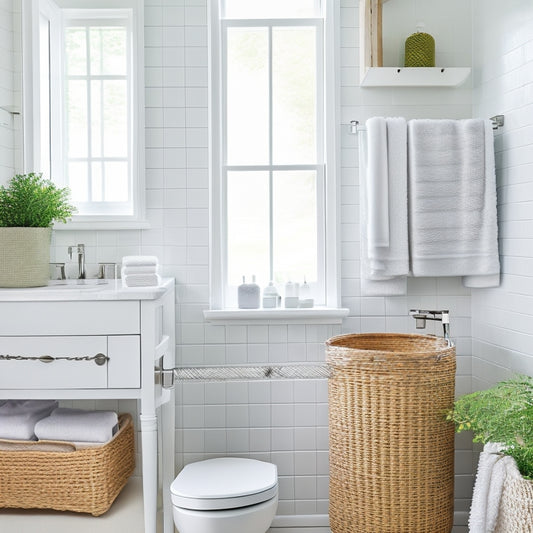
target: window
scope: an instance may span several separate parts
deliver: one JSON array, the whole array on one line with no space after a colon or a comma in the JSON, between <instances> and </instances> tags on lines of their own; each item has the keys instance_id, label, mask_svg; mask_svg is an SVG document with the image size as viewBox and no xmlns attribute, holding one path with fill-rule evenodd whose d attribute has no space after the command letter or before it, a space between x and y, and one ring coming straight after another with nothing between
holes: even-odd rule
<instances>
[{"instance_id":1,"label":"window","mask_svg":"<svg viewBox=\"0 0 533 533\"><path fill-rule=\"evenodd\" d=\"M272 280L281 289L286 282L307 282L311 287L316 304L336 306L335 227L336 190L335 181L335 125L336 115L332 24L320 2L313 0L284 1L224 0L219 3L212 0L212 48L211 52L212 84L211 119L213 148L212 152L213 244L212 309L236 307L237 287L245 275L249 280L253 274L262 288ZM326 67L326 58L333 64Z\"/></svg>"},{"instance_id":2,"label":"window","mask_svg":"<svg viewBox=\"0 0 533 533\"><path fill-rule=\"evenodd\" d=\"M105 3L93 2L91 9L79 8L81 2L62 0L58 6L50 0L39 0L25 5L31 10L32 26L25 29L25 40L32 40L31 58L25 70L25 165L28 170L39 171L59 184L70 188L73 202L79 209L73 224L89 224L93 227L113 221L124 227L141 227L143 217L143 188L144 144L142 98L142 5L136 0L111 0Z\"/></svg>"}]
</instances>

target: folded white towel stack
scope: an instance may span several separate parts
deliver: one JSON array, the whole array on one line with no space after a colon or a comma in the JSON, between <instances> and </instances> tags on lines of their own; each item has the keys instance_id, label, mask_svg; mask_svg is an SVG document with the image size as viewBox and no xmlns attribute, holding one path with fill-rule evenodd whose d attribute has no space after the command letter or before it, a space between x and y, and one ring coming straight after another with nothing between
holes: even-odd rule
<instances>
[{"instance_id":1,"label":"folded white towel stack","mask_svg":"<svg viewBox=\"0 0 533 533\"><path fill-rule=\"evenodd\" d=\"M0 438L15 440L35 440L35 426L38 421L48 416L58 406L58 402L53 400L9 400L0 406Z\"/></svg>"},{"instance_id":2,"label":"folded white towel stack","mask_svg":"<svg viewBox=\"0 0 533 533\"><path fill-rule=\"evenodd\" d=\"M143 287L156 286L160 285L161 281L159 274L159 265L157 257L153 256L125 256L122 260L121 278L123 287Z\"/></svg>"},{"instance_id":3,"label":"folded white towel stack","mask_svg":"<svg viewBox=\"0 0 533 533\"><path fill-rule=\"evenodd\" d=\"M35 434L39 440L55 440L77 442L88 442L103 443L109 441L112 437L118 426L118 417L116 413L112 411L90 411L78 409L57 408L47 417L39 421L35 426Z\"/></svg>"}]
</instances>

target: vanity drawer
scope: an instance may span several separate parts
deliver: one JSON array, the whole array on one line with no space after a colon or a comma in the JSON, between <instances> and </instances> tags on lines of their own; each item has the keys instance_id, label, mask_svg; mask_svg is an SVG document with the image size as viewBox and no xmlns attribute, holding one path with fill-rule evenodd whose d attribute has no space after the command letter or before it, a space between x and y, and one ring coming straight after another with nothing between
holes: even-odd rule
<instances>
[{"instance_id":1,"label":"vanity drawer","mask_svg":"<svg viewBox=\"0 0 533 533\"><path fill-rule=\"evenodd\" d=\"M0 335L94 335L107 335L140 334L140 303L136 301L27 301L7 301L0 303Z\"/></svg>"},{"instance_id":2,"label":"vanity drawer","mask_svg":"<svg viewBox=\"0 0 533 533\"><path fill-rule=\"evenodd\" d=\"M140 388L140 337L136 335L113 335L111 336L42 336L26 337L8 336L0 337L0 389L81 389ZM95 360L49 359L62 357L75 358L92 358L99 353L109 358L98 365ZM43 360L38 359L26 360L25 357L38 358L50 355ZM6 357L21 357L18 360Z\"/></svg>"}]
</instances>

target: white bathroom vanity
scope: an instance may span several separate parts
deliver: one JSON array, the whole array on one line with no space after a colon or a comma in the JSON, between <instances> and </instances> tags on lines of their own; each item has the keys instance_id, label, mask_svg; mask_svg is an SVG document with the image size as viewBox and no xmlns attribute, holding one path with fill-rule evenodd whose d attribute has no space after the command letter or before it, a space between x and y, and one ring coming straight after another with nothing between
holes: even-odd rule
<instances>
[{"instance_id":1,"label":"white bathroom vanity","mask_svg":"<svg viewBox=\"0 0 533 533\"><path fill-rule=\"evenodd\" d=\"M169 486L174 477L174 392L163 388L157 381L155 369L175 367L175 295L173 279L165 279L160 287L122 288L118 280L69 280L44 287L25 289L0 289L0 399L137 399L140 422L145 533L156 533L157 491L162 488L165 533L173 531ZM161 479L158 481L158 434L161 465Z\"/></svg>"}]
</instances>

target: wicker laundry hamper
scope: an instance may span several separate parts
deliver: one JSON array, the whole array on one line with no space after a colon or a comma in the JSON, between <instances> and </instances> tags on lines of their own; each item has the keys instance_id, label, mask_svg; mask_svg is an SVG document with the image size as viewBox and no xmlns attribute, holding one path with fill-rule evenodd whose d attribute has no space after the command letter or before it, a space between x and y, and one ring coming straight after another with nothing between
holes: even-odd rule
<instances>
[{"instance_id":1,"label":"wicker laundry hamper","mask_svg":"<svg viewBox=\"0 0 533 533\"><path fill-rule=\"evenodd\" d=\"M453 527L454 483L454 425L445 420L445 412L453 406L455 382L455 348L443 339L434 336L378 333L342 335L329 339L326 344L326 357L332 373L329 383L330 479L330 523L332 533L449 533Z\"/></svg>"}]
</instances>

